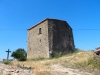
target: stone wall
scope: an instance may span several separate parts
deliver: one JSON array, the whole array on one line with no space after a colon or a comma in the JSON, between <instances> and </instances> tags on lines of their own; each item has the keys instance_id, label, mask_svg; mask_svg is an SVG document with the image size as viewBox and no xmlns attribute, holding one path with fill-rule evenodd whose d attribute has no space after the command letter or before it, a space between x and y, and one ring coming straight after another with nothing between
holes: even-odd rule
<instances>
[{"instance_id":1,"label":"stone wall","mask_svg":"<svg viewBox=\"0 0 100 75\"><path fill-rule=\"evenodd\" d=\"M48 34L49 46L49 53L50 57L51 57L53 50L53 25L50 21L49 23L50 20L48 20Z\"/></svg>"},{"instance_id":2,"label":"stone wall","mask_svg":"<svg viewBox=\"0 0 100 75\"><path fill-rule=\"evenodd\" d=\"M34 26L32 29L28 30L28 47L27 58L29 59L41 57L49 58L49 47L48 34L48 21L45 21L41 23L40 22L38 26ZM40 35L39 30L41 27L41 33Z\"/></svg>"},{"instance_id":3,"label":"stone wall","mask_svg":"<svg viewBox=\"0 0 100 75\"><path fill-rule=\"evenodd\" d=\"M73 52L74 50L74 41L73 37L72 28L68 25L69 24L65 21L54 19L46 19L44 20L31 28L28 31L28 47L27 58L29 59L41 57L48 58L52 55L52 53L56 52L60 52L64 54L66 54L70 52Z\"/></svg>"},{"instance_id":4,"label":"stone wall","mask_svg":"<svg viewBox=\"0 0 100 75\"><path fill-rule=\"evenodd\" d=\"M49 45L52 45L53 52L60 52L64 54L66 54L70 52L73 52L74 50L74 43L72 29L68 24L66 21L56 20L53 19L52 21L52 19L48 21L50 22L48 23L49 25L49 29L50 27L49 31L49 35L51 36L51 37L50 37L49 38L50 42L48 43L53 42ZM51 32L52 30L52 34ZM52 41L51 38L52 37Z\"/></svg>"}]
</instances>

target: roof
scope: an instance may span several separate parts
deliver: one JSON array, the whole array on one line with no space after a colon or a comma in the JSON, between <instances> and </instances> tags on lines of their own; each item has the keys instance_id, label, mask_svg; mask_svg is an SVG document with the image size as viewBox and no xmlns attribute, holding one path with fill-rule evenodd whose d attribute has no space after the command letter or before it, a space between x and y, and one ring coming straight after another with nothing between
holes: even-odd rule
<instances>
[{"instance_id":1,"label":"roof","mask_svg":"<svg viewBox=\"0 0 100 75\"><path fill-rule=\"evenodd\" d=\"M47 18L43 20L36 24L30 28L26 30L30 30L35 27L47 20L57 20L59 19L55 19ZM67 22L63 20L59 20L59 21L63 21L67 23L70 28L72 29Z\"/></svg>"}]
</instances>

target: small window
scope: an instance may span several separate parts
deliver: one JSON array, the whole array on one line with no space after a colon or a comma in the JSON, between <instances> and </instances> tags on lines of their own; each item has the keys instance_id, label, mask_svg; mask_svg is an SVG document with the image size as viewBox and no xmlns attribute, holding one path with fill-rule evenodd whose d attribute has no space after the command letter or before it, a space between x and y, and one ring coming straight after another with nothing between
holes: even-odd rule
<instances>
[{"instance_id":1,"label":"small window","mask_svg":"<svg viewBox=\"0 0 100 75\"><path fill-rule=\"evenodd\" d=\"M42 34L42 30L43 29L39 28L39 34Z\"/></svg>"}]
</instances>

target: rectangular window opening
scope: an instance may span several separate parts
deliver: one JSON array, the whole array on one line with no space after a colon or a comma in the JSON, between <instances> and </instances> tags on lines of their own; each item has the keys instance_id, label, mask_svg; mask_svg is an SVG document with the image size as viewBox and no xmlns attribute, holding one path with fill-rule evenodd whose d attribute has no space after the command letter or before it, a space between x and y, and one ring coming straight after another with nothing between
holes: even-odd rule
<instances>
[{"instance_id":1,"label":"rectangular window opening","mask_svg":"<svg viewBox=\"0 0 100 75\"><path fill-rule=\"evenodd\" d=\"M39 34L42 34L42 30L43 29L39 28Z\"/></svg>"}]
</instances>

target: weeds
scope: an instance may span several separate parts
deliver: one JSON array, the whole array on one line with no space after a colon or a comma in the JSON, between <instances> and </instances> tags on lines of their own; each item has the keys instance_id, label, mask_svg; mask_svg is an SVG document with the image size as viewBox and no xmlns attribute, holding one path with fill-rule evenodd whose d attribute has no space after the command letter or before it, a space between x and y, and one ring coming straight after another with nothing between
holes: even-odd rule
<instances>
[{"instance_id":1,"label":"weeds","mask_svg":"<svg viewBox=\"0 0 100 75\"><path fill-rule=\"evenodd\" d=\"M37 61L46 59L43 57L37 57L39 58L35 58L31 59L33 61Z\"/></svg>"},{"instance_id":2,"label":"weeds","mask_svg":"<svg viewBox=\"0 0 100 75\"><path fill-rule=\"evenodd\" d=\"M88 58L88 60L86 61L78 62L74 65L78 68L79 68L87 70L89 72L95 71L95 70L99 71L100 69L100 60L93 58Z\"/></svg>"},{"instance_id":3,"label":"weeds","mask_svg":"<svg viewBox=\"0 0 100 75\"><path fill-rule=\"evenodd\" d=\"M3 63L7 65L11 65L12 63L9 61L4 61Z\"/></svg>"},{"instance_id":4,"label":"weeds","mask_svg":"<svg viewBox=\"0 0 100 75\"><path fill-rule=\"evenodd\" d=\"M63 53L59 52L60 53L56 52L52 54L52 58L58 58L62 56L62 54Z\"/></svg>"},{"instance_id":5,"label":"weeds","mask_svg":"<svg viewBox=\"0 0 100 75\"><path fill-rule=\"evenodd\" d=\"M47 72L43 71L40 71L41 68L45 69L49 68L47 67L53 64L58 64L59 63L65 67L67 67L77 69L81 71L81 70L87 72L85 71L90 72L94 75L99 75L100 73L100 60L94 58L93 55L93 51L86 52L81 50L77 50L73 53L70 53L63 56L62 57L62 53L54 53L52 58L50 59L45 60L43 57L36 58L31 60L32 61L27 61L23 63L25 64L32 67L32 70L35 70L36 75L47 75ZM24 68L26 67L23 65L21 66L19 63L18 65L19 67ZM43 60L45 61L40 61ZM22 61L21 63L23 64Z\"/></svg>"},{"instance_id":6,"label":"weeds","mask_svg":"<svg viewBox=\"0 0 100 75\"><path fill-rule=\"evenodd\" d=\"M30 65L30 67L27 67L23 65L23 66L19 64L17 64L17 67L19 67L26 70L31 70L32 69Z\"/></svg>"},{"instance_id":7,"label":"weeds","mask_svg":"<svg viewBox=\"0 0 100 75\"><path fill-rule=\"evenodd\" d=\"M75 49L73 53L75 53L84 52L84 51L79 49Z\"/></svg>"}]
</instances>

